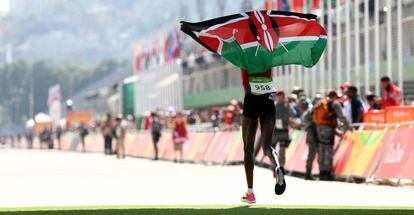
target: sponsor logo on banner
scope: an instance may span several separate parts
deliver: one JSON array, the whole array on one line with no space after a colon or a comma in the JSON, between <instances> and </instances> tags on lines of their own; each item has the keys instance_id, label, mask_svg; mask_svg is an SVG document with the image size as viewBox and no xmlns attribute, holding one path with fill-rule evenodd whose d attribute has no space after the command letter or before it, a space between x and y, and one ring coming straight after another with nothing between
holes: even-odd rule
<instances>
[{"instance_id":1,"label":"sponsor logo on banner","mask_svg":"<svg viewBox=\"0 0 414 215\"><path fill-rule=\"evenodd\" d=\"M398 142L396 143L391 143L389 150L384 159L384 163L387 164L391 164L400 163L402 160L406 151L407 147L407 143L404 143Z\"/></svg>"}]
</instances>

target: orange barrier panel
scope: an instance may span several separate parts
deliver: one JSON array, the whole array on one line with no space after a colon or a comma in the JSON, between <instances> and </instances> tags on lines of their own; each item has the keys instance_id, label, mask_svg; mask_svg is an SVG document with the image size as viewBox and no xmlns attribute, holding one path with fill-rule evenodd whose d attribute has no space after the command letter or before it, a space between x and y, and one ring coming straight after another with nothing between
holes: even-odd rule
<instances>
[{"instance_id":1,"label":"orange barrier panel","mask_svg":"<svg viewBox=\"0 0 414 215\"><path fill-rule=\"evenodd\" d=\"M352 150L347 159L343 169L338 174L346 176L348 176L351 174L354 167L359 164L357 163L359 158L360 158L363 153L364 149L364 144L367 138L368 137L365 137L364 133L358 132L353 132L347 140L351 142L350 143ZM344 158L345 157L341 158L344 159Z\"/></svg>"},{"instance_id":2,"label":"orange barrier panel","mask_svg":"<svg viewBox=\"0 0 414 215\"><path fill-rule=\"evenodd\" d=\"M140 143L140 138L141 136L136 133L127 133L125 137L125 154L129 156L132 156L137 157L138 155L139 148L138 146Z\"/></svg>"},{"instance_id":3,"label":"orange barrier panel","mask_svg":"<svg viewBox=\"0 0 414 215\"><path fill-rule=\"evenodd\" d=\"M400 175L404 166L407 162L414 149L414 144L412 140L414 137L413 129L407 128L402 128L394 131L395 135L389 143L385 143L384 154L380 162L377 170L375 173L374 178L398 178Z\"/></svg>"},{"instance_id":4,"label":"orange barrier panel","mask_svg":"<svg viewBox=\"0 0 414 215\"><path fill-rule=\"evenodd\" d=\"M341 175L351 176L350 175L354 176L363 177L369 177L370 175L366 171L374 159L376 152L380 149L383 144L382 139L384 135L384 131L371 131L368 130L364 131L358 131L354 132L356 135L355 142L358 146L362 146L362 149L359 154L355 154L353 157L354 152L350 157L346 166ZM353 149L357 152L358 150Z\"/></svg>"},{"instance_id":5,"label":"orange barrier panel","mask_svg":"<svg viewBox=\"0 0 414 215\"><path fill-rule=\"evenodd\" d=\"M152 141L150 133L145 132L143 133L137 133L138 139L135 140L138 141L134 143L134 147L137 147L136 156L141 157L149 157L150 152L151 153L150 149L151 151L153 148Z\"/></svg>"},{"instance_id":6,"label":"orange barrier panel","mask_svg":"<svg viewBox=\"0 0 414 215\"><path fill-rule=\"evenodd\" d=\"M93 120L93 113L91 112L82 112L71 111L67 112L67 125L70 125L81 122L82 123L85 125L89 125Z\"/></svg>"},{"instance_id":7,"label":"orange barrier panel","mask_svg":"<svg viewBox=\"0 0 414 215\"><path fill-rule=\"evenodd\" d=\"M238 134L238 132L226 131L222 131L224 132L217 132L209 146L206 152L204 159L206 161L218 163L224 163L231 148L231 140L235 139Z\"/></svg>"},{"instance_id":8,"label":"orange barrier panel","mask_svg":"<svg viewBox=\"0 0 414 215\"><path fill-rule=\"evenodd\" d=\"M159 153L159 157L163 159L170 160L172 160L174 155L173 143L172 138L172 134L170 133L163 133L163 134L159 141L158 145Z\"/></svg>"},{"instance_id":9,"label":"orange barrier panel","mask_svg":"<svg viewBox=\"0 0 414 215\"><path fill-rule=\"evenodd\" d=\"M385 122L385 111L383 110L377 110L373 111L365 112L363 116L363 122L366 123L384 124ZM369 130L374 129L372 128L374 127L369 125L364 127L365 130Z\"/></svg>"},{"instance_id":10,"label":"orange barrier panel","mask_svg":"<svg viewBox=\"0 0 414 215\"><path fill-rule=\"evenodd\" d=\"M104 150L104 143L103 136L99 134L90 134L85 137L85 145L86 151L91 152L103 152Z\"/></svg>"},{"instance_id":11,"label":"orange barrier panel","mask_svg":"<svg viewBox=\"0 0 414 215\"><path fill-rule=\"evenodd\" d=\"M306 171L305 166L306 168L306 162L308 150L308 147L306 143L306 132L298 130L294 130L291 134L292 141L288 148L287 147L286 156L286 162L285 167L287 170L304 173Z\"/></svg>"},{"instance_id":12,"label":"orange barrier panel","mask_svg":"<svg viewBox=\"0 0 414 215\"><path fill-rule=\"evenodd\" d=\"M387 124L398 123L414 121L414 107L406 106L400 106L398 107L390 107L385 110L385 121ZM406 127L408 126L403 126Z\"/></svg>"},{"instance_id":13,"label":"orange barrier panel","mask_svg":"<svg viewBox=\"0 0 414 215\"><path fill-rule=\"evenodd\" d=\"M386 150L386 145L394 138L396 131L395 133L395 128L392 129L388 128L386 129L388 130L384 130L384 133L379 143L379 145L372 156L363 173L362 174L363 177L370 178L372 177L376 170Z\"/></svg>"},{"instance_id":14,"label":"orange barrier panel","mask_svg":"<svg viewBox=\"0 0 414 215\"><path fill-rule=\"evenodd\" d=\"M232 141L232 145L228 155L226 159L226 161L233 162L243 161L244 159L244 146L242 138L242 133L240 132L238 132L238 134L234 140Z\"/></svg>"},{"instance_id":15,"label":"orange barrier panel","mask_svg":"<svg viewBox=\"0 0 414 215\"><path fill-rule=\"evenodd\" d=\"M344 137L339 145L337 145L337 150L335 151L333 165L333 170L334 174L342 174L352 153L354 145L352 141L353 135L349 133L344 136Z\"/></svg>"},{"instance_id":16,"label":"orange barrier panel","mask_svg":"<svg viewBox=\"0 0 414 215\"><path fill-rule=\"evenodd\" d=\"M185 156L185 160L199 161L203 160L206 151L207 151L208 147L214 136L214 133L210 132L203 132L199 133L195 133L192 140L188 142L188 149L184 155ZM233 144L234 147L238 144Z\"/></svg>"},{"instance_id":17,"label":"orange barrier panel","mask_svg":"<svg viewBox=\"0 0 414 215\"><path fill-rule=\"evenodd\" d=\"M407 161L404 165L404 166L399 177L400 178L409 178L414 179L414 149L411 155Z\"/></svg>"}]
</instances>

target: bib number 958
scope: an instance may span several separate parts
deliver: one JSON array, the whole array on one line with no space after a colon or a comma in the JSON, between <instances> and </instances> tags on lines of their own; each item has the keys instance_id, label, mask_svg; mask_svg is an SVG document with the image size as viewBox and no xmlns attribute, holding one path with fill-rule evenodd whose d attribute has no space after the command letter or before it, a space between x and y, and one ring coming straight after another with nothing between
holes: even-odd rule
<instances>
[{"instance_id":1,"label":"bib number 958","mask_svg":"<svg viewBox=\"0 0 414 215\"><path fill-rule=\"evenodd\" d=\"M268 93L272 93L276 91L274 87L273 86L273 82L271 78L266 78L257 77L249 79L249 83L251 88L251 93L257 95L262 95Z\"/></svg>"}]
</instances>

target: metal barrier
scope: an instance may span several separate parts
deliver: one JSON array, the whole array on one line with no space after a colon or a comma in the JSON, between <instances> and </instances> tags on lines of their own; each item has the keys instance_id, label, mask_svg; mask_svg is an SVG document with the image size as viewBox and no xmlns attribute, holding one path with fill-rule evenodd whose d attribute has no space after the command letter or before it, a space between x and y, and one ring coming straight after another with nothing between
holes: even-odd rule
<instances>
[{"instance_id":1,"label":"metal barrier","mask_svg":"<svg viewBox=\"0 0 414 215\"><path fill-rule=\"evenodd\" d=\"M406 122L385 124L367 123L353 124L358 130L346 133L342 138L336 137L336 147L334 159L333 172L338 176L346 177L349 181L354 177L370 179L408 178L414 180L414 141L414 128L414 121ZM239 163L243 162L243 144L240 131L219 131L215 132L189 132L189 138L184 147L184 158L190 162L214 163L218 164ZM306 141L306 132L299 130L291 130L292 142L286 152L286 169L290 171L304 173L308 148ZM150 132L128 132L125 141L125 149L128 156L152 158L154 151ZM172 160L174 152L171 133L167 131L163 133L158 146L160 159ZM62 150L73 151L82 151L77 133L66 133L62 138ZM97 133L86 136L86 151L93 152L103 152L103 137ZM270 165L270 160L266 158L261 149L256 156L258 163ZM32 147L41 148L40 142L36 139ZM315 162L313 172L318 174L317 162ZM28 148L27 144L23 141L19 147Z\"/></svg>"}]
</instances>

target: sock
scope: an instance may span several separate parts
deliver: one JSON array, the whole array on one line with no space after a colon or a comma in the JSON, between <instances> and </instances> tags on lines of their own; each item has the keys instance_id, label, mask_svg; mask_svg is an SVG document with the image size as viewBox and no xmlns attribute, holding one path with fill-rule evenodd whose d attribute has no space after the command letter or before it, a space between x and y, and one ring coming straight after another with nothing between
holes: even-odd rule
<instances>
[{"instance_id":1,"label":"sock","mask_svg":"<svg viewBox=\"0 0 414 215\"><path fill-rule=\"evenodd\" d=\"M253 188L248 188L248 189L247 193L250 194L254 193L253 192Z\"/></svg>"}]
</instances>

